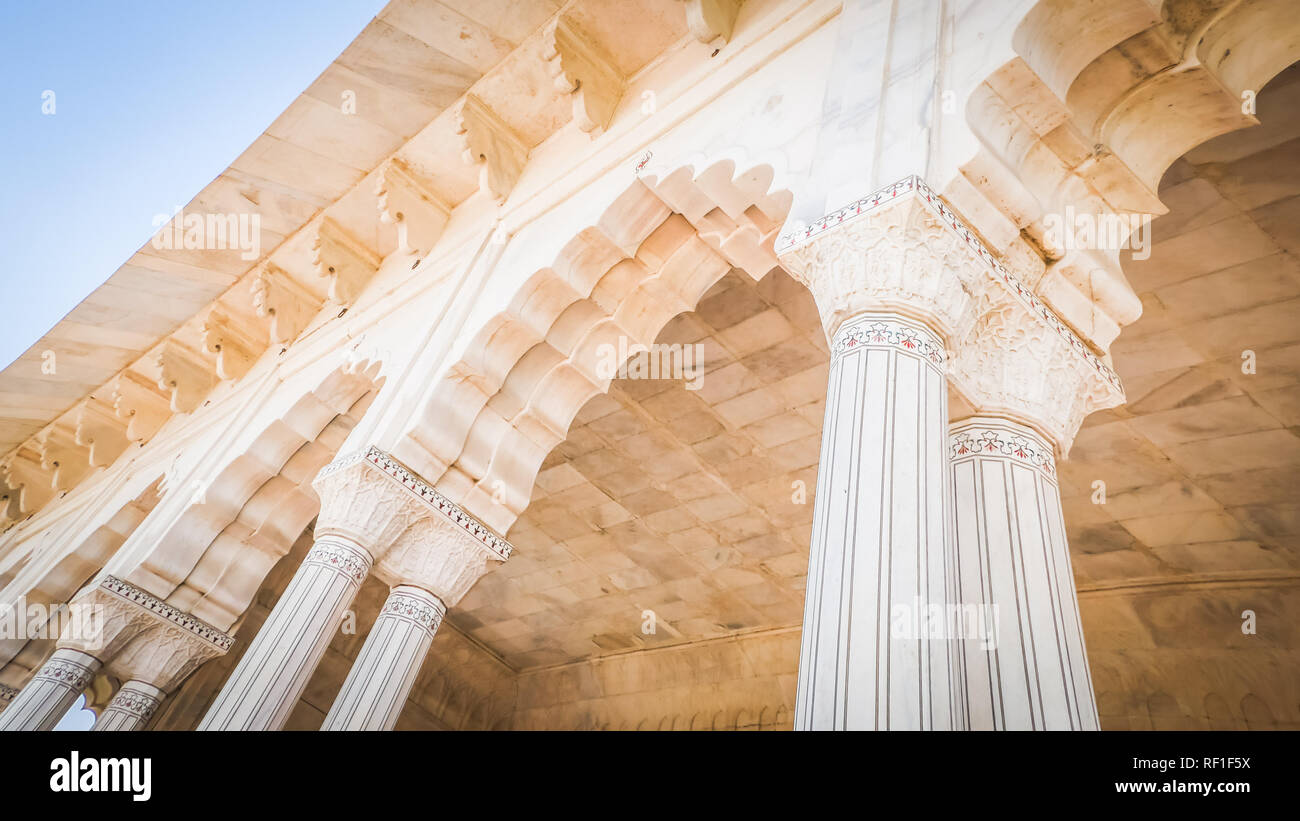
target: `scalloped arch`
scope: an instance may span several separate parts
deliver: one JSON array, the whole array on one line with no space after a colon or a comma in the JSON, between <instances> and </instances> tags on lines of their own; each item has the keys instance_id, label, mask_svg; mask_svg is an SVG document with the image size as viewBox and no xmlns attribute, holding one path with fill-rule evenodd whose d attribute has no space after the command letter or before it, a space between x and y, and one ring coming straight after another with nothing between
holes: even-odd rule
<instances>
[{"instance_id":1,"label":"scalloped arch","mask_svg":"<svg viewBox=\"0 0 1300 821\"><path fill-rule=\"evenodd\" d=\"M778 265L771 246L792 200L789 191L772 188L777 174L766 163L738 170L734 160L726 157L699 170L689 165L633 182L612 201L595 224L579 228L551 264L528 277L503 310L484 323L473 336L462 358L448 367L415 420L394 449L394 455L500 533L506 533L529 502L537 472L549 452L566 438L571 421L589 399L608 390L611 379L607 353L622 346L630 354L651 344L671 318L694 309L702 295L732 268L742 269L757 281Z\"/></svg>"},{"instance_id":2,"label":"scalloped arch","mask_svg":"<svg viewBox=\"0 0 1300 821\"><path fill-rule=\"evenodd\" d=\"M126 578L140 585L153 578L177 580L166 601L224 630L237 622L275 562L285 555L319 511L319 501L310 484L318 471L334 457L382 382L380 362L349 356L344 364L331 371L314 389L302 395L282 416L269 424L243 452L232 458L171 523L150 553L126 573Z\"/></svg>"}]
</instances>

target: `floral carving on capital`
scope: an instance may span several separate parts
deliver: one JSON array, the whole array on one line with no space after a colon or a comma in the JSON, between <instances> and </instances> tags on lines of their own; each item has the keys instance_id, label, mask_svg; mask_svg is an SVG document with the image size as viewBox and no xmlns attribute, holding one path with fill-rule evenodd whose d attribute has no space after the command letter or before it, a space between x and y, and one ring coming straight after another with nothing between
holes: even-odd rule
<instances>
[{"instance_id":1,"label":"floral carving on capital","mask_svg":"<svg viewBox=\"0 0 1300 821\"><path fill-rule=\"evenodd\" d=\"M433 593L448 607L453 607L487 571L501 563L500 557L483 546L450 521L440 517L426 517L406 532L377 565L375 574L391 585L413 585Z\"/></svg>"},{"instance_id":2,"label":"floral carving on capital","mask_svg":"<svg viewBox=\"0 0 1300 821\"><path fill-rule=\"evenodd\" d=\"M373 559L381 556L413 524L429 513L428 508L359 453L329 464L314 480L313 486L319 496L321 505L314 534L318 541L334 536L342 538L366 550Z\"/></svg>"},{"instance_id":3,"label":"floral carving on capital","mask_svg":"<svg viewBox=\"0 0 1300 821\"><path fill-rule=\"evenodd\" d=\"M1056 331L1035 317L1010 295L993 292L980 298L975 323L966 337L958 342L950 362L949 374L955 387L981 414L1001 414L1025 423L1047 434L1062 454L1067 454L1084 419L1089 413L1122 404L1125 396L1075 352Z\"/></svg>"},{"instance_id":4,"label":"floral carving on capital","mask_svg":"<svg viewBox=\"0 0 1300 821\"><path fill-rule=\"evenodd\" d=\"M965 336L974 320L973 305L978 294L989 287L984 263L959 236L913 192L786 248L779 256L784 269L811 290L828 333L845 320L868 311L895 311L922 320L948 339Z\"/></svg>"}]
</instances>

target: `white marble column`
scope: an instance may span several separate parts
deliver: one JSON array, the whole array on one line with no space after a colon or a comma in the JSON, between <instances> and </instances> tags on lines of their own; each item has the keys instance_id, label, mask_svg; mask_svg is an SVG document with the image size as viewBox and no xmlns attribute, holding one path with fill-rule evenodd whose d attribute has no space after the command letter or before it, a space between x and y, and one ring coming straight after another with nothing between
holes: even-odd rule
<instances>
[{"instance_id":1,"label":"white marble column","mask_svg":"<svg viewBox=\"0 0 1300 821\"><path fill-rule=\"evenodd\" d=\"M132 731L144 729L166 696L162 689L141 681L132 680L126 682L117 692L96 722L92 729L96 731Z\"/></svg>"},{"instance_id":2,"label":"white marble column","mask_svg":"<svg viewBox=\"0 0 1300 821\"><path fill-rule=\"evenodd\" d=\"M456 527L480 540L497 538L457 508L452 513L442 508L451 504L380 449L371 447L340 458L323 470L312 484L322 498L313 547L197 729L204 730L263 730L283 727L357 593L375 563L414 527L434 516L456 521Z\"/></svg>"},{"instance_id":3,"label":"white marble column","mask_svg":"<svg viewBox=\"0 0 1300 821\"><path fill-rule=\"evenodd\" d=\"M997 287L980 294L971 331L955 341L949 372L953 388L976 413L951 425L948 459L953 501L953 536L962 607L980 629L961 642L959 679L971 729L1099 729L1058 487L1056 457L1065 458L1086 415L1124 403L1121 380L1099 356L999 262L990 263Z\"/></svg>"},{"instance_id":4,"label":"white marble column","mask_svg":"<svg viewBox=\"0 0 1300 821\"><path fill-rule=\"evenodd\" d=\"M924 621L934 607L942 611L954 597L956 581L951 559L945 449L947 430L946 340L968 330L972 310L971 283L982 276L976 259L920 197L910 181L826 219L777 245L783 265L813 292L830 342L831 358L811 543L794 724L796 729L954 729L965 724L955 673L956 651L946 637L932 635Z\"/></svg>"},{"instance_id":5,"label":"white marble column","mask_svg":"<svg viewBox=\"0 0 1300 821\"><path fill-rule=\"evenodd\" d=\"M321 728L325 730L388 730L394 728L447 609L456 605L481 576L508 558L513 548L465 511L403 468L400 482L431 503L430 513L401 535L376 566L375 575L391 584L390 593Z\"/></svg>"},{"instance_id":6,"label":"white marble column","mask_svg":"<svg viewBox=\"0 0 1300 821\"><path fill-rule=\"evenodd\" d=\"M947 409L942 339L923 325L895 314L862 314L841 325L833 341L809 567L795 722L798 729L949 729L954 723L948 646L923 634L892 629L901 615L909 625L932 604L942 607L949 600L950 584L945 537L946 516L943 451Z\"/></svg>"},{"instance_id":7,"label":"white marble column","mask_svg":"<svg viewBox=\"0 0 1300 821\"><path fill-rule=\"evenodd\" d=\"M987 632L964 642L963 675L972 729L1096 730L1099 724L1090 677L1051 444L1030 428L1007 419L975 417L952 424L949 449L955 506L955 537L962 603L979 605L977 623Z\"/></svg>"},{"instance_id":8,"label":"white marble column","mask_svg":"<svg viewBox=\"0 0 1300 821\"><path fill-rule=\"evenodd\" d=\"M360 653L322 726L322 730L390 730L394 726L423 663L446 609L436 595L415 586L401 585L392 590L372 628Z\"/></svg>"},{"instance_id":9,"label":"white marble column","mask_svg":"<svg viewBox=\"0 0 1300 821\"><path fill-rule=\"evenodd\" d=\"M244 656L239 661L197 730L254 730L281 729L373 565L371 555L363 546L336 536L320 535Z\"/></svg>"},{"instance_id":10,"label":"white marble column","mask_svg":"<svg viewBox=\"0 0 1300 821\"><path fill-rule=\"evenodd\" d=\"M91 683L102 665L98 659L87 653L70 648L57 648L54 653L0 715L0 731L35 731L52 729Z\"/></svg>"}]
</instances>

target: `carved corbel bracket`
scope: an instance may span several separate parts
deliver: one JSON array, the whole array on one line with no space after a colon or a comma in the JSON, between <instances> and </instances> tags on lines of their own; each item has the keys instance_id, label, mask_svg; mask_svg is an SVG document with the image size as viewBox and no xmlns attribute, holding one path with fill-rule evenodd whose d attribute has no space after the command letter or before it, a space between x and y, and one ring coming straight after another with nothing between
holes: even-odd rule
<instances>
[{"instance_id":1,"label":"carved corbel bracket","mask_svg":"<svg viewBox=\"0 0 1300 821\"><path fill-rule=\"evenodd\" d=\"M157 353L155 362L160 370L159 388L170 394L169 407L173 412L188 413L198 408L207 394L216 384L215 374L199 354L173 340L165 340Z\"/></svg>"},{"instance_id":2,"label":"carved corbel bracket","mask_svg":"<svg viewBox=\"0 0 1300 821\"><path fill-rule=\"evenodd\" d=\"M52 477L41 465L41 454L24 445L9 455L0 465L6 484L17 493L16 503L19 512L24 515L39 509L51 500L55 494Z\"/></svg>"},{"instance_id":3,"label":"carved corbel bracket","mask_svg":"<svg viewBox=\"0 0 1300 821\"><path fill-rule=\"evenodd\" d=\"M167 398L148 380L132 371L124 371L114 382L112 391L113 409L117 417L125 422L127 439L141 445L151 438L169 417L171 412Z\"/></svg>"},{"instance_id":4,"label":"carved corbel bracket","mask_svg":"<svg viewBox=\"0 0 1300 821\"><path fill-rule=\"evenodd\" d=\"M350 306L378 268L380 260L367 248L331 219L323 218L317 228L313 246L313 263L317 274L329 280L328 297L331 301Z\"/></svg>"},{"instance_id":5,"label":"carved corbel bracket","mask_svg":"<svg viewBox=\"0 0 1300 821\"><path fill-rule=\"evenodd\" d=\"M398 246L400 251L421 256L427 255L442 232L449 218L450 208L422 183L405 163L394 159L381 169L376 190L381 222L396 226L398 234Z\"/></svg>"},{"instance_id":6,"label":"carved corbel bracket","mask_svg":"<svg viewBox=\"0 0 1300 821\"><path fill-rule=\"evenodd\" d=\"M94 467L105 467L113 463L127 447L126 424L116 415L112 406L91 396L80 405L76 415L75 441L79 445L88 449L90 465Z\"/></svg>"},{"instance_id":7,"label":"carved corbel bracket","mask_svg":"<svg viewBox=\"0 0 1300 821\"><path fill-rule=\"evenodd\" d=\"M743 0L685 0L687 24L691 32L700 42L709 43L720 38L725 42L730 40L738 13Z\"/></svg>"},{"instance_id":8,"label":"carved corbel bracket","mask_svg":"<svg viewBox=\"0 0 1300 821\"><path fill-rule=\"evenodd\" d=\"M466 164L480 168L480 190L498 200L504 200L515 185L527 160L528 150L508 126L478 98L467 94L457 114L458 134L462 141L463 155Z\"/></svg>"},{"instance_id":9,"label":"carved corbel bracket","mask_svg":"<svg viewBox=\"0 0 1300 821\"><path fill-rule=\"evenodd\" d=\"M38 433L34 439L41 456L41 468L50 473L51 487L57 491L66 491L75 486L91 469L87 451L77 443L74 429L60 424L53 424Z\"/></svg>"},{"instance_id":10,"label":"carved corbel bracket","mask_svg":"<svg viewBox=\"0 0 1300 821\"><path fill-rule=\"evenodd\" d=\"M275 265L268 263L255 275L252 287L253 307L258 316L269 320L269 338L272 343L282 344L294 341L319 310L322 303L315 295Z\"/></svg>"},{"instance_id":11,"label":"carved corbel bracket","mask_svg":"<svg viewBox=\"0 0 1300 821\"><path fill-rule=\"evenodd\" d=\"M216 304L208 313L203 322L202 344L205 350L216 357L216 375L221 380L240 379L266 348L267 338L264 331L247 318Z\"/></svg>"},{"instance_id":12,"label":"carved corbel bracket","mask_svg":"<svg viewBox=\"0 0 1300 821\"><path fill-rule=\"evenodd\" d=\"M595 41L566 16L562 14L551 23L545 33L544 55L557 90L572 97L573 119L580 129L594 136L602 132L607 127L626 88L626 79L618 70L609 56L597 45Z\"/></svg>"}]
</instances>

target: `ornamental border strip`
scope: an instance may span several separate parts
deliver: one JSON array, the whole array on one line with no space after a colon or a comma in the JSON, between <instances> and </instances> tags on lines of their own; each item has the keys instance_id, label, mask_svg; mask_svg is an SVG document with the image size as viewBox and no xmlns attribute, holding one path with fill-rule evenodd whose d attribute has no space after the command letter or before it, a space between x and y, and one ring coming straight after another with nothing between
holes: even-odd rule
<instances>
[{"instance_id":1,"label":"ornamental border strip","mask_svg":"<svg viewBox=\"0 0 1300 821\"><path fill-rule=\"evenodd\" d=\"M359 461L366 461L376 467L418 498L466 531L501 561L506 561L513 552L513 545L495 533L471 514L436 490L429 484L386 452L372 444L364 450L330 463L318 473L317 480L326 477Z\"/></svg>"},{"instance_id":2,"label":"ornamental border strip","mask_svg":"<svg viewBox=\"0 0 1300 821\"><path fill-rule=\"evenodd\" d=\"M435 596L434 601L414 595L402 593L395 593L390 595L381 608L379 615L411 622L432 634L436 633L445 616L446 608Z\"/></svg>"},{"instance_id":3,"label":"ornamental border strip","mask_svg":"<svg viewBox=\"0 0 1300 821\"><path fill-rule=\"evenodd\" d=\"M942 368L946 361L946 352L941 344L936 344L934 335L922 327L899 320L866 316L840 326L831 345L831 355L833 360L858 347L884 347L915 355L922 359ZM870 340L864 338L870 333ZM898 338L889 338L887 334Z\"/></svg>"},{"instance_id":4,"label":"ornamental border strip","mask_svg":"<svg viewBox=\"0 0 1300 821\"><path fill-rule=\"evenodd\" d=\"M774 251L780 255L829 230L898 199L901 194L914 193L956 232L1004 285L1011 289L1024 306L1045 322L1113 388L1122 395L1124 391L1120 378L1037 295L1024 286L932 188L917 175L910 175L816 220L801 232L791 232L781 236Z\"/></svg>"},{"instance_id":5,"label":"ornamental border strip","mask_svg":"<svg viewBox=\"0 0 1300 821\"><path fill-rule=\"evenodd\" d=\"M1050 447L1044 442L1018 431L989 426L971 426L950 435L949 448L949 460L954 461L960 459L980 457L991 458L1006 458L1021 462L1032 468L1041 470L1054 481L1056 480L1055 459ZM990 434L995 438L995 442L987 441ZM1017 439L1028 446L1018 445Z\"/></svg>"},{"instance_id":6,"label":"ornamental border strip","mask_svg":"<svg viewBox=\"0 0 1300 821\"><path fill-rule=\"evenodd\" d=\"M303 561L303 565L316 565L328 568L344 575L359 585L364 582L370 568L370 557L361 555L357 549L341 541L327 538L315 542Z\"/></svg>"},{"instance_id":7,"label":"ornamental border strip","mask_svg":"<svg viewBox=\"0 0 1300 821\"><path fill-rule=\"evenodd\" d=\"M77 690L78 693L86 689L93 682L96 671L86 665L64 658L59 659L51 659L42 666L34 677L32 681L45 680Z\"/></svg>"},{"instance_id":8,"label":"ornamental border strip","mask_svg":"<svg viewBox=\"0 0 1300 821\"><path fill-rule=\"evenodd\" d=\"M112 575L108 575L100 582L99 587L123 599L143 608L157 616L195 635L224 652L228 651L234 643L233 637L200 619L173 606L120 578Z\"/></svg>"},{"instance_id":9,"label":"ornamental border strip","mask_svg":"<svg viewBox=\"0 0 1300 821\"><path fill-rule=\"evenodd\" d=\"M110 703L107 709L115 709L121 712L134 716L143 721L147 721L156 711L161 704L161 698L136 691L129 691L119 690Z\"/></svg>"}]
</instances>

